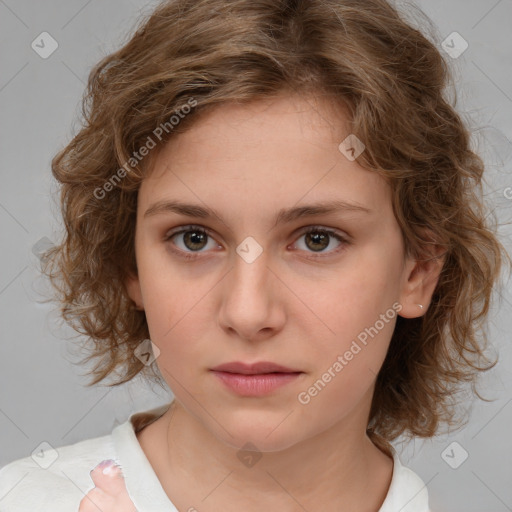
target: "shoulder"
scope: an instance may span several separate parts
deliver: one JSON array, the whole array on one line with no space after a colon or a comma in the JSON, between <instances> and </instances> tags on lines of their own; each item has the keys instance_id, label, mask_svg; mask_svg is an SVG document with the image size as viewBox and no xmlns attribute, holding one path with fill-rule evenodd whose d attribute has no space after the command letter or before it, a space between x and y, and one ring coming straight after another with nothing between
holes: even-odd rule
<instances>
[{"instance_id":1,"label":"shoulder","mask_svg":"<svg viewBox=\"0 0 512 512\"><path fill-rule=\"evenodd\" d=\"M5 512L21 512L25 510L51 510L55 512L77 510L80 502L83 497L94 485L90 477L90 471L101 461L110 458L115 459L116 457L111 435L101 437L91 438L74 444L40 451L31 456L13 461L0 469L0 511Z\"/></svg>"}]
</instances>

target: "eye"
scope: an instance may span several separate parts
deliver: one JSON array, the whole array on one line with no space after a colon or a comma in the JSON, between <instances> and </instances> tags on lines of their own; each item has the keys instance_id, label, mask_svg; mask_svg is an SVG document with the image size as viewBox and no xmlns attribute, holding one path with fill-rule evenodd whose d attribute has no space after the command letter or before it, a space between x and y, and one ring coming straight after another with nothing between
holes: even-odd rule
<instances>
[{"instance_id":1,"label":"eye","mask_svg":"<svg viewBox=\"0 0 512 512\"><path fill-rule=\"evenodd\" d=\"M221 247L214 240L210 232L201 226L189 225L169 233L164 238L164 242L171 242L171 251L186 259L193 259L199 257L198 253L205 252L216 247ZM312 226L300 235L299 240L305 236L303 244L294 243L294 245L304 245L298 249L313 253L313 258L322 257L324 253L335 254L344 249L350 242L345 237L330 229L316 226ZM334 238L339 244L333 250L326 251L332 244Z\"/></svg>"},{"instance_id":2,"label":"eye","mask_svg":"<svg viewBox=\"0 0 512 512\"><path fill-rule=\"evenodd\" d=\"M336 232L329 229L316 226L308 228L299 238L300 239L305 236L303 245L304 249L296 241L295 245L299 245L299 249L315 253L328 253L330 254L337 253L344 249L349 243L347 239ZM332 250L326 251L326 249L333 245L332 242L333 238L340 243ZM313 257L317 257L315 254Z\"/></svg>"},{"instance_id":3,"label":"eye","mask_svg":"<svg viewBox=\"0 0 512 512\"><path fill-rule=\"evenodd\" d=\"M191 259L197 257L192 253L205 252L201 250L208 247L208 243L211 242L210 247L208 248L218 247L218 244L213 243L213 239L206 229L201 227L192 225L190 226L186 226L179 230L167 234L164 240L166 242L176 238L177 242L172 242L172 245L178 246L179 250L176 250L171 247L172 251L187 259Z\"/></svg>"}]
</instances>

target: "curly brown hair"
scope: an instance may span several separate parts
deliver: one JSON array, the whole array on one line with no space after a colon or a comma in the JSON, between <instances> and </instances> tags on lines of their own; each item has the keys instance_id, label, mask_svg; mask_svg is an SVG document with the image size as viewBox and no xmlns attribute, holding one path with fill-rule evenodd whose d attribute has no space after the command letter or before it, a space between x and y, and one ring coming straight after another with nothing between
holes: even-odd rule
<instances>
[{"instance_id":1,"label":"curly brown hair","mask_svg":"<svg viewBox=\"0 0 512 512\"><path fill-rule=\"evenodd\" d=\"M134 244L138 189L160 148L175 134L183 132L205 112L224 103L254 101L288 90L303 94L325 94L347 107L352 131L367 147L358 158L358 164L385 177L392 184L394 213L402 231L407 254L427 260L432 242L444 249L445 262L426 315L415 319L398 318L386 358L377 379L367 432L384 447L402 433L423 437L433 437L442 422L454 422L453 398L463 382L475 383L478 372L494 366L485 353L488 343L483 327L505 257L511 260L497 236L482 196L483 160L470 149L470 132L447 97L447 86L452 84L451 70L434 43L395 7L384 0L175 0L162 2L153 12L143 17L124 47L102 59L91 71L82 104L83 128L52 160L52 173L61 185L61 209L66 230L61 243L48 250L42 260L44 273L49 276L58 296L62 318L94 344L86 360L96 359L91 386L120 371L110 386L121 384L137 375L162 377L134 356L135 347L150 335L144 312L137 309L125 289L126 278L137 273ZM414 10L433 34L433 24L420 9Z\"/></svg>"}]
</instances>

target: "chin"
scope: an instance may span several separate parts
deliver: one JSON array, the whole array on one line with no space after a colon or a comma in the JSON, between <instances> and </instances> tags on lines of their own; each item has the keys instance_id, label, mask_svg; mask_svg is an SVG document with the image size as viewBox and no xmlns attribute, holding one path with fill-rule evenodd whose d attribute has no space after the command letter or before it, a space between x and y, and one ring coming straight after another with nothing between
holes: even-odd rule
<instances>
[{"instance_id":1,"label":"chin","mask_svg":"<svg viewBox=\"0 0 512 512\"><path fill-rule=\"evenodd\" d=\"M247 447L248 443L255 446L258 451L263 452L275 452L284 450L296 444L302 440L302 436L294 422L288 418L283 421L283 418L287 415L280 415L280 419L276 420L275 415L270 415L263 419L260 414L257 419L246 413L244 419L235 418L231 421L224 421L223 424L229 434L223 429L215 428L215 435L225 444L237 450L241 450L252 449Z\"/></svg>"}]
</instances>

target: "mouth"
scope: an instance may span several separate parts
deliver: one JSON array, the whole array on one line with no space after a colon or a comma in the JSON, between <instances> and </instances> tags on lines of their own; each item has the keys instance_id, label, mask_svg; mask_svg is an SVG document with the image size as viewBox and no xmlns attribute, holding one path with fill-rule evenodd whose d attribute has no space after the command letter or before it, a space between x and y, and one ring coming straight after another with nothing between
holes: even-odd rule
<instances>
[{"instance_id":1,"label":"mouth","mask_svg":"<svg viewBox=\"0 0 512 512\"><path fill-rule=\"evenodd\" d=\"M214 367L210 371L231 391L241 396L260 396L269 394L281 387L296 380L300 376L304 374L302 371L290 368L270 362L261 362L250 364L239 362L231 362Z\"/></svg>"},{"instance_id":2,"label":"mouth","mask_svg":"<svg viewBox=\"0 0 512 512\"><path fill-rule=\"evenodd\" d=\"M290 368L270 362L264 361L250 364L241 362L231 362L219 365L211 369L214 371L217 371L247 375L256 375L274 373L303 373L299 370Z\"/></svg>"}]
</instances>

